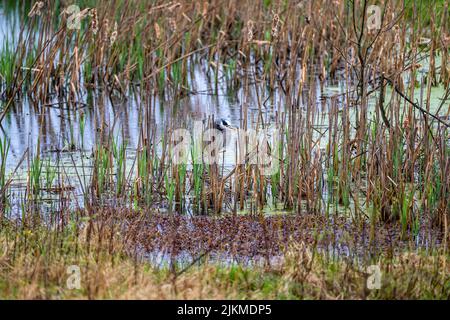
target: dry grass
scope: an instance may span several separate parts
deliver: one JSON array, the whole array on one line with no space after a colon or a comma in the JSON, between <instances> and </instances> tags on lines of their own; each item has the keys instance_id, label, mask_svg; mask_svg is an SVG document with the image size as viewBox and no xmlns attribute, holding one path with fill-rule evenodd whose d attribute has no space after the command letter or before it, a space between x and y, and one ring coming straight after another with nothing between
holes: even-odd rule
<instances>
[{"instance_id":1,"label":"dry grass","mask_svg":"<svg viewBox=\"0 0 450 320\"><path fill-rule=\"evenodd\" d=\"M66 16L53 0L31 7L19 6L23 16L18 40L2 49L1 80L2 109L0 125L9 112L18 112L26 95L32 108L39 113L40 138L46 129L48 108L75 114L73 122L84 117L83 109L97 113L93 127L95 134L90 172L77 172L83 203L77 203L78 210L65 210L66 202L78 189L66 185L62 167L45 168L40 140L21 160L28 162L23 197L15 200L6 168L9 146L7 136L0 145L0 297L11 298L322 298L330 299L399 298L449 298L448 268L450 171L448 43L448 0L434 2L426 18L415 0L403 9L403 0L383 3L382 27L378 33L367 29L367 1L265 1L217 0L196 2L180 0L176 2L124 0L80 1L82 20L81 29L68 29ZM193 66L201 66L214 96L222 83L242 97L240 128L247 129L250 108L258 110L255 128L271 125L279 130L280 148L272 147L281 164L276 174L266 177L260 168L245 161L226 174L216 165L189 166L172 162L174 128L189 126L184 116L175 115L160 129L154 119L158 104L173 100L175 105L187 97L198 94ZM184 273L176 262L161 269L143 261L141 249L154 249L154 238L177 249L186 247L199 254L191 241L199 239L206 245L217 243L222 230L240 237L226 243L244 251L253 245L264 255L272 248L283 256L281 263L263 267L224 266L214 263L193 266ZM323 253L313 237L302 238L303 227L311 234L321 232L316 224L293 223L284 246L277 244L282 219L263 217L265 208L278 205L297 214L299 221L312 217L323 225L352 224L351 232L344 234L355 243L354 250L366 240L376 247L378 238L389 238L391 244L386 252L363 261ZM136 98L138 102L139 140L134 159L127 158L127 147L115 140L113 126L105 112L105 105ZM382 290L367 291L365 268L368 263L378 263L384 273ZM66 268L73 263L82 269L82 290L65 290ZM322 97L323 106L317 106L316 89L339 79L346 85L342 93ZM439 235L428 252L411 253L400 245L400 241L430 240ZM431 92L437 84L445 88L437 113L431 112ZM39 203L51 192L61 207L46 213ZM193 232L185 218L176 215L187 212L206 215L195 220L199 227ZM265 123L262 113L271 106L278 106L271 123ZM160 221L170 221L167 233L156 238ZM167 213L164 217L149 214L162 207ZM11 210L13 204L20 207L20 220ZM213 218L225 212L235 214L222 220ZM240 210L247 215L230 224ZM67 150L76 152L77 136ZM126 161L135 162L131 171L127 171ZM338 228L326 236L339 237ZM112 203L117 204L113 210L105 209ZM418 90L422 101L414 101ZM427 71L420 65L427 59ZM177 239L178 225L183 232Z\"/></svg>"},{"instance_id":2,"label":"dry grass","mask_svg":"<svg viewBox=\"0 0 450 320\"><path fill-rule=\"evenodd\" d=\"M292 242L281 261L270 266L256 266L249 268L237 265L223 265L206 261L200 265L195 265L183 272L173 272L166 267L156 268L140 258L136 260L123 246L123 241L119 235L100 223L94 222L90 233L87 228L80 230L78 238L74 236L74 230L65 232L64 237L56 232L34 234L26 231L24 239L12 239L6 228L1 232L0 271L0 297L7 299L229 299L448 299L450 294L448 254L437 251L430 253L402 253L391 258L381 256L371 263L379 265L382 273L381 290L368 290L366 285L368 276L366 272L367 264L340 257L332 257L301 243ZM66 283L69 276L66 272L68 265L78 265L81 270L81 289L67 290ZM59 245L50 245L55 241Z\"/></svg>"}]
</instances>

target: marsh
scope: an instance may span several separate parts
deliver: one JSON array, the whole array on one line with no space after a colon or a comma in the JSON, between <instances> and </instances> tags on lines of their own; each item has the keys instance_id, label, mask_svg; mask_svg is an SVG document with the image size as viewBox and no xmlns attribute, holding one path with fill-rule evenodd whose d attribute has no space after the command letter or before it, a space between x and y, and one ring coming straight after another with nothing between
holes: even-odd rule
<instances>
[{"instance_id":1,"label":"marsh","mask_svg":"<svg viewBox=\"0 0 450 320\"><path fill-rule=\"evenodd\" d=\"M82 0L69 10L66 1L0 1L0 266L0 295L10 298L101 298L154 297L153 291L166 297L287 298L449 298L448 265L450 194L449 84L448 39L448 1L378 3L375 11L368 1L192 1ZM68 263L83 267L86 287L69 293L61 283ZM386 277L380 290L371 291L364 285L367 267L378 263ZM122 288L122 279L135 290Z\"/></svg>"}]
</instances>

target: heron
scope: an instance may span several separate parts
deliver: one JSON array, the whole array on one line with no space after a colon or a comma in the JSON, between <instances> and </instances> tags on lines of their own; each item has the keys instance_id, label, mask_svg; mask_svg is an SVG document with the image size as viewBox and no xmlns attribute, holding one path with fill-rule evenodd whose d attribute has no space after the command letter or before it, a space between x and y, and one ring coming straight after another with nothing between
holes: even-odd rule
<instances>
[{"instance_id":1,"label":"heron","mask_svg":"<svg viewBox=\"0 0 450 320\"><path fill-rule=\"evenodd\" d=\"M214 128L217 129L222 132L226 131L228 129L232 130L236 130L236 128L232 126L230 122L227 119L221 118L214 122Z\"/></svg>"},{"instance_id":2,"label":"heron","mask_svg":"<svg viewBox=\"0 0 450 320\"><path fill-rule=\"evenodd\" d=\"M224 151L229 141L226 140L228 140L227 133L237 130L237 128L231 125L230 121L226 119L222 118L219 119L214 121L214 123L213 127L221 132L222 136L223 144L223 151Z\"/></svg>"},{"instance_id":3,"label":"heron","mask_svg":"<svg viewBox=\"0 0 450 320\"><path fill-rule=\"evenodd\" d=\"M228 134L229 134L233 131L237 130L237 128L232 125L230 121L224 118L220 118L216 120L211 121L211 118L207 119L209 120L204 119L202 123L207 124L207 127L217 130L220 137L216 137L216 138L220 138L222 140L220 148L221 147L222 149L218 152L225 152L228 144L230 142Z\"/></svg>"}]
</instances>

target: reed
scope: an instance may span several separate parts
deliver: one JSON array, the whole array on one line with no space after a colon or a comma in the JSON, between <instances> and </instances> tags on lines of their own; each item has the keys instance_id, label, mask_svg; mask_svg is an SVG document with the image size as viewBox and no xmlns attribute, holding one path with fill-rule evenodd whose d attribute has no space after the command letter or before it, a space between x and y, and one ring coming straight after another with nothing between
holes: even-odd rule
<instances>
[{"instance_id":1,"label":"reed","mask_svg":"<svg viewBox=\"0 0 450 320\"><path fill-rule=\"evenodd\" d=\"M0 200L1 205L1 209L2 211L6 211L8 195L7 190L6 168L6 164L10 146L10 144L9 140L5 137L2 139L0 139L0 184L1 202Z\"/></svg>"},{"instance_id":2,"label":"reed","mask_svg":"<svg viewBox=\"0 0 450 320\"><path fill-rule=\"evenodd\" d=\"M381 4L380 28L372 28L368 1L201 1L121 1L92 0L76 2L80 7L79 28L70 27L70 12L65 12L65 1L51 1L43 7L27 1L14 7L5 0L5 10L20 10L18 38L5 38L0 47L1 126L12 129L25 126L16 115L31 117L30 127L38 126L37 136L19 137L21 145L31 144L26 173L18 169L7 179L8 161L18 157L8 131L0 142L0 175L1 211L18 212L22 222L2 214L0 240L25 260L13 263L21 272L36 241L43 241L42 260L61 268L55 258L70 253L70 259L83 258L90 276L91 252L98 267L116 268L107 263L108 253L128 271L132 263L136 270L147 265L136 258L154 251L171 253L170 270L156 271L175 275L186 267L176 260L180 252L191 252L194 265L210 253L255 261L261 257L275 278L276 294L269 291L270 281L257 287L271 297L330 297L338 294L325 274L344 281L342 297L375 298L392 297L392 290L369 294L361 286L355 260L367 265L377 259L387 270L396 263L392 277L402 275L397 267L414 268L396 252L411 253L426 243L439 252L439 259L447 258L450 184L448 41L448 0L427 3L432 14L426 14L421 3L394 1ZM180 128L190 129L193 120L204 119L203 131L214 127L214 120L228 112L246 133L239 132L236 143L225 150L234 152L235 163L227 163L225 151L214 164L205 153L213 143L211 137L191 137L182 162L175 161L177 149L184 140L173 141L173 133ZM389 288L402 291L402 297L445 296L448 290L440 284L434 288L425 279L405 288L399 281ZM214 271L213 277L242 285L235 277L247 277L247 270L234 267ZM257 154L261 149L280 164L272 175L266 175ZM441 278L443 266L433 272L427 267L438 265L432 254L413 258L430 264L420 271ZM323 289L321 295L311 291L307 269L313 267ZM255 141L247 129L271 134L269 141ZM89 278L89 287L80 296L104 297L94 290L95 280ZM348 247L354 262L335 255L340 246ZM281 256L284 260L279 278L270 258ZM206 266L185 272L195 278L210 267ZM287 292L281 288L288 280L296 283ZM380 243L386 234L396 237ZM296 247L306 241L308 249ZM353 271L345 280L345 270ZM56 270L52 281L61 275Z\"/></svg>"}]
</instances>

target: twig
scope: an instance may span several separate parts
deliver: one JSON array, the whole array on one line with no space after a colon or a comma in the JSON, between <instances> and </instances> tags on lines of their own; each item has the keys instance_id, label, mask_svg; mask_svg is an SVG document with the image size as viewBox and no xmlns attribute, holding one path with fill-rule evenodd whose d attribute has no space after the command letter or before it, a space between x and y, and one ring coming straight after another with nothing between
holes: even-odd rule
<instances>
[{"instance_id":1,"label":"twig","mask_svg":"<svg viewBox=\"0 0 450 320\"><path fill-rule=\"evenodd\" d=\"M427 115L431 117L439 122L448 128L450 125L441 119L437 116L429 112L418 105L408 98L398 87L392 80L382 75L382 79L387 80L392 85L394 89L403 99L409 103L414 107L419 110L425 115Z\"/></svg>"}]
</instances>

